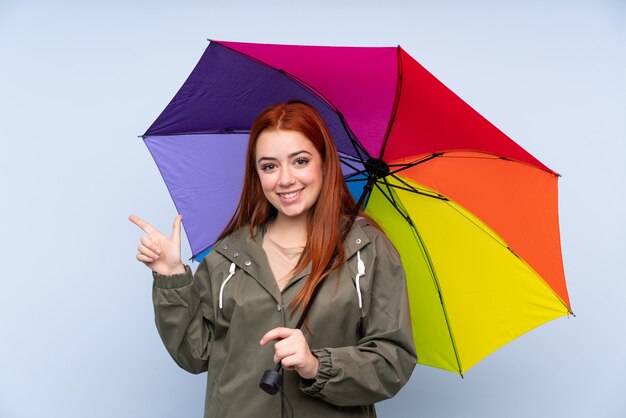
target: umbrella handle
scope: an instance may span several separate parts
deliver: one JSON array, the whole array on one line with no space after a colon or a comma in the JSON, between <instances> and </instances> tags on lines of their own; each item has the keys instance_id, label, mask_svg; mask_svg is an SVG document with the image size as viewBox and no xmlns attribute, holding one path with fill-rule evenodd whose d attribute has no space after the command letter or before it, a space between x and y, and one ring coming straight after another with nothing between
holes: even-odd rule
<instances>
[{"instance_id":1,"label":"umbrella handle","mask_svg":"<svg viewBox=\"0 0 626 418\"><path fill-rule=\"evenodd\" d=\"M283 381L282 370L282 364L279 362L272 371L272 369L266 370L263 375L259 384L260 388L268 394L272 395L276 394L280 390L282 390Z\"/></svg>"}]
</instances>

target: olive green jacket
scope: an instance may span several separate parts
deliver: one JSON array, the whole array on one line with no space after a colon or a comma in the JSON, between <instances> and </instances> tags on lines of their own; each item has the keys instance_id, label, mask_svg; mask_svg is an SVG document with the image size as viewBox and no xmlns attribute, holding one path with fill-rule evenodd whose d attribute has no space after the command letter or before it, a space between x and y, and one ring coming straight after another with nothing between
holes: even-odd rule
<instances>
[{"instance_id":1,"label":"olive green jacket","mask_svg":"<svg viewBox=\"0 0 626 418\"><path fill-rule=\"evenodd\" d=\"M289 304L304 284L310 268L293 278L281 293L278 288L261 245L263 232L262 227L254 239L250 237L247 227L215 244L214 250L203 259L194 277L187 265L185 274L165 276L154 273L153 299L158 331L168 351L179 366L192 373L208 372L204 417L237 418L260 417L282 417L281 395L270 396L258 387L263 371L273 368L273 344L259 345L262 335L276 327L295 327L300 312L291 315ZM416 363L404 272L397 252L385 235L362 219L358 219L345 240L346 262L326 279L307 317L310 331L303 330L312 352L319 360L319 370L315 380L304 381L293 371L284 371L284 390L297 418L316 417L375 417L374 403L394 396L408 380ZM356 283L358 256L365 264L365 273Z\"/></svg>"}]
</instances>

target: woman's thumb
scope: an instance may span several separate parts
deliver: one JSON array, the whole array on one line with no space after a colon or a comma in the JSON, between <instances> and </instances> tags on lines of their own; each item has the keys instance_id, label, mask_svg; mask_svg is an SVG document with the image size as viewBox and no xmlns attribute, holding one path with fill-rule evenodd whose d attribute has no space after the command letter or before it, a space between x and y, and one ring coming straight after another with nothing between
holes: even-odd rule
<instances>
[{"instance_id":1,"label":"woman's thumb","mask_svg":"<svg viewBox=\"0 0 626 418\"><path fill-rule=\"evenodd\" d=\"M172 234L171 238L175 239L176 241L180 242L181 230L182 215L180 214L175 218L173 226Z\"/></svg>"}]
</instances>

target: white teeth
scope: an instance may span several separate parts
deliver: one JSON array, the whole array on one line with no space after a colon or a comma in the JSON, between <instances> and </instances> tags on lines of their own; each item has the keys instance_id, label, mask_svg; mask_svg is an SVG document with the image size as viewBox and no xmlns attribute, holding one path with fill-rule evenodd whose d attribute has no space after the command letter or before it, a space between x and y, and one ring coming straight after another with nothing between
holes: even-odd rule
<instances>
[{"instance_id":1,"label":"white teeth","mask_svg":"<svg viewBox=\"0 0 626 418\"><path fill-rule=\"evenodd\" d=\"M294 197L300 192L298 191L294 192L283 194L279 194L284 198L289 199Z\"/></svg>"}]
</instances>

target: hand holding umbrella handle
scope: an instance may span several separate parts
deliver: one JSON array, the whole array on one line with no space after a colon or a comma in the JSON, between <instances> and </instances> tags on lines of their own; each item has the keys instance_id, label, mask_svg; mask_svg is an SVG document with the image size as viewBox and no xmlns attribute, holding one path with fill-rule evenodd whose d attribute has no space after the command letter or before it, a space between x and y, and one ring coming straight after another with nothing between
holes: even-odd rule
<instances>
[{"instance_id":1,"label":"hand holding umbrella handle","mask_svg":"<svg viewBox=\"0 0 626 418\"><path fill-rule=\"evenodd\" d=\"M180 236L182 215L178 215L174 221L172 233L169 238L154 228L147 222L135 215L130 215L128 219L142 229L147 235L142 236L138 247L137 260L143 263L156 273L167 275L177 274L185 272L185 268L181 261L181 240Z\"/></svg>"},{"instance_id":2,"label":"hand holding umbrella handle","mask_svg":"<svg viewBox=\"0 0 626 418\"><path fill-rule=\"evenodd\" d=\"M273 370L269 369L264 372L260 381L259 386L262 390L271 395L275 394L280 390L282 390L283 383L282 368L282 363L279 361ZM308 313L320 289L323 282L322 280L314 289L308 304L305 307L296 325L295 329L301 329Z\"/></svg>"}]
</instances>

